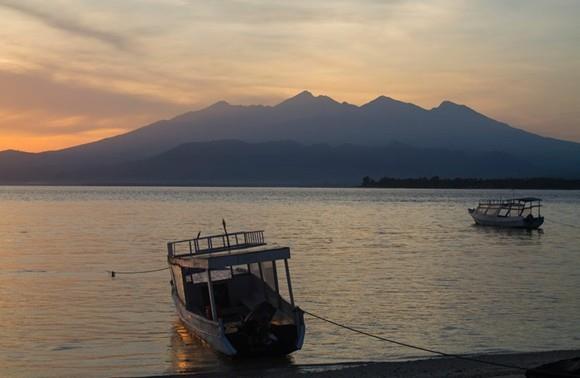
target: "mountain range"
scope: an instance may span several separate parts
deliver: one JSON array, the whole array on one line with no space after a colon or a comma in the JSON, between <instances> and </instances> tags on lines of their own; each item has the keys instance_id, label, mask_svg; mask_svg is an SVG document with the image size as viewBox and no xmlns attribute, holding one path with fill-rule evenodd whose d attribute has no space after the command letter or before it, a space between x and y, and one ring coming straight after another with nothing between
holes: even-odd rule
<instances>
[{"instance_id":1,"label":"mountain range","mask_svg":"<svg viewBox=\"0 0 580 378\"><path fill-rule=\"evenodd\" d=\"M518 129L485 116L466 106L447 101L430 110L383 96L361 106L338 102L327 96L315 96L305 91L274 106L237 106L222 101L200 110L186 113L169 120L159 121L125 134L57 151L30 153L15 151L0 151L0 184L131 184L212 185L355 185L366 175L398 177L409 177L437 175L444 177L523 177L538 176L580 178L580 144L541 136Z\"/></svg>"}]
</instances>

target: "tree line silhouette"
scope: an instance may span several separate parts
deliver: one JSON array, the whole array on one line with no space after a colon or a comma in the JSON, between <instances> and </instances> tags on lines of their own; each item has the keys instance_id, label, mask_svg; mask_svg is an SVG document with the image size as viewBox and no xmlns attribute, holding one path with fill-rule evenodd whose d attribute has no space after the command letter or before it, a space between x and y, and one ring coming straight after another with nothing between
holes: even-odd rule
<instances>
[{"instance_id":1,"label":"tree line silhouette","mask_svg":"<svg viewBox=\"0 0 580 378\"><path fill-rule=\"evenodd\" d=\"M376 180L366 175L362 180L361 187L370 188L425 188L458 189L580 189L580 180L541 177L531 178L497 178L493 179L471 178L442 178L438 176L413 178L402 178L384 177Z\"/></svg>"}]
</instances>

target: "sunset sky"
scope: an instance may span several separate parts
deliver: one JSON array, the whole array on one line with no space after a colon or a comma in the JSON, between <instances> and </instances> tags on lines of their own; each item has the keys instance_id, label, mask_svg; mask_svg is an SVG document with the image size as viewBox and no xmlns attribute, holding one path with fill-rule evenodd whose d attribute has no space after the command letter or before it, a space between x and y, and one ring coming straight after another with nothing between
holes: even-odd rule
<instances>
[{"instance_id":1,"label":"sunset sky","mask_svg":"<svg viewBox=\"0 0 580 378\"><path fill-rule=\"evenodd\" d=\"M0 149L35 151L55 149L108 137L221 100L242 104L274 104L305 89L359 105L382 94L431 109L445 99L468 105L489 116L542 135L580 141L580 0L347 0L337 1L307 0L285 1L241 0L236 1L150 0L54 0L48 1L0 0Z\"/></svg>"}]
</instances>

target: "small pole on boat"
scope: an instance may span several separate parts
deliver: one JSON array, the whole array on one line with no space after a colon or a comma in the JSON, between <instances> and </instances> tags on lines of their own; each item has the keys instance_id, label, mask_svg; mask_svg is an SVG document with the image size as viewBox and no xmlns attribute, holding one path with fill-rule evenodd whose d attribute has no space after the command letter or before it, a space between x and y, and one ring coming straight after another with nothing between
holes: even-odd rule
<instances>
[{"instance_id":1,"label":"small pole on boat","mask_svg":"<svg viewBox=\"0 0 580 378\"><path fill-rule=\"evenodd\" d=\"M226 225L226 222L224 218L222 218L222 223L225 234L226 240L226 244L228 251L229 252L230 252L231 246L230 247L229 237Z\"/></svg>"},{"instance_id":2,"label":"small pole on boat","mask_svg":"<svg viewBox=\"0 0 580 378\"><path fill-rule=\"evenodd\" d=\"M222 223L225 234L228 253L231 253L231 249L228 232L227 233L227 228L225 218L222 218ZM230 273L233 278L233 266L230 265Z\"/></svg>"},{"instance_id":3,"label":"small pole on boat","mask_svg":"<svg viewBox=\"0 0 580 378\"><path fill-rule=\"evenodd\" d=\"M208 266L207 270L208 288L212 318L213 321L218 321L217 316L217 312L215 299L211 277L211 270Z\"/></svg>"},{"instance_id":4,"label":"small pole on boat","mask_svg":"<svg viewBox=\"0 0 580 378\"><path fill-rule=\"evenodd\" d=\"M228 235L227 229L226 222L224 218L222 218L222 223L224 231L226 236Z\"/></svg>"}]
</instances>

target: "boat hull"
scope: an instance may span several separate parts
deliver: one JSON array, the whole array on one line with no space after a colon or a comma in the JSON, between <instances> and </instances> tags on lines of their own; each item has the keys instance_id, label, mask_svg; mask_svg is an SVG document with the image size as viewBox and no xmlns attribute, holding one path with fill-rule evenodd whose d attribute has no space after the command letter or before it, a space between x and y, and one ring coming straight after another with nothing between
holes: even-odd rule
<instances>
[{"instance_id":1,"label":"boat hull","mask_svg":"<svg viewBox=\"0 0 580 378\"><path fill-rule=\"evenodd\" d=\"M287 355L302 348L304 340L305 332L304 318L302 310L296 308L295 315L295 325L291 326L274 327L272 331L281 341L270 346L253 347L247 344L245 338L239 337L235 334L225 334L223 323L212 321L189 311L186 308L180 300L175 289L172 287L172 296L179 317L189 331L217 351L229 356L249 357L262 356L276 356Z\"/></svg>"},{"instance_id":2,"label":"boat hull","mask_svg":"<svg viewBox=\"0 0 580 378\"><path fill-rule=\"evenodd\" d=\"M232 345L224 333L223 327L220 323L209 320L203 317L188 311L180 300L174 288L172 290L172 297L175 304L178 315L188 330L193 334L208 344L214 349L228 356L234 356L238 354L237 350Z\"/></svg>"},{"instance_id":3,"label":"boat hull","mask_svg":"<svg viewBox=\"0 0 580 378\"><path fill-rule=\"evenodd\" d=\"M533 229L537 229L542 225L544 221L544 217L538 217L530 218L518 216L519 217L503 217L480 214L470 208L469 212L476 224L484 226L488 226L506 228Z\"/></svg>"}]
</instances>

